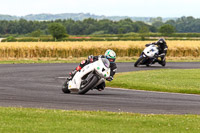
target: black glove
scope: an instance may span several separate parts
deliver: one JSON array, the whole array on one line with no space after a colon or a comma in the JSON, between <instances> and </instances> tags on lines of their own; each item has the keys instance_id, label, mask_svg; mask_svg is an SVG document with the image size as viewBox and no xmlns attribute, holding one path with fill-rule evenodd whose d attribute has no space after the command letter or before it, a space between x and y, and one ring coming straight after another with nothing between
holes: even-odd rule
<instances>
[{"instance_id":1,"label":"black glove","mask_svg":"<svg viewBox=\"0 0 200 133\"><path fill-rule=\"evenodd\" d=\"M95 56L91 55L89 57L88 55L88 60L91 64L93 61L93 57Z\"/></svg>"},{"instance_id":2,"label":"black glove","mask_svg":"<svg viewBox=\"0 0 200 133\"><path fill-rule=\"evenodd\" d=\"M156 43L152 43L144 45L147 47L151 45L156 45Z\"/></svg>"},{"instance_id":3,"label":"black glove","mask_svg":"<svg viewBox=\"0 0 200 133\"><path fill-rule=\"evenodd\" d=\"M93 55L89 55L88 58L89 59L91 59L92 57L92 60L94 56Z\"/></svg>"},{"instance_id":4,"label":"black glove","mask_svg":"<svg viewBox=\"0 0 200 133\"><path fill-rule=\"evenodd\" d=\"M114 80L113 79L113 77L111 76L105 80L110 81Z\"/></svg>"},{"instance_id":5,"label":"black glove","mask_svg":"<svg viewBox=\"0 0 200 133\"><path fill-rule=\"evenodd\" d=\"M151 45L152 44L146 44L145 46L147 47Z\"/></svg>"}]
</instances>

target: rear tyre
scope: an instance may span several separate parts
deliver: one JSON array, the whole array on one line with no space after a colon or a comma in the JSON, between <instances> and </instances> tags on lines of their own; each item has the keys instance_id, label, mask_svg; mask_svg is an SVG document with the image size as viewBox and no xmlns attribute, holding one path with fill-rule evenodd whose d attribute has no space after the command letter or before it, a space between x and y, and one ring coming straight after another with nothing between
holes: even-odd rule
<instances>
[{"instance_id":1,"label":"rear tyre","mask_svg":"<svg viewBox=\"0 0 200 133\"><path fill-rule=\"evenodd\" d=\"M135 62L134 66L137 67L140 65L144 58L142 57L141 57Z\"/></svg>"},{"instance_id":2,"label":"rear tyre","mask_svg":"<svg viewBox=\"0 0 200 133\"><path fill-rule=\"evenodd\" d=\"M68 82L70 81L66 80L62 87L63 94L64 93L70 93L69 89L68 88Z\"/></svg>"},{"instance_id":3,"label":"rear tyre","mask_svg":"<svg viewBox=\"0 0 200 133\"><path fill-rule=\"evenodd\" d=\"M165 67L166 63L166 61L164 61L160 64L164 67Z\"/></svg>"},{"instance_id":4,"label":"rear tyre","mask_svg":"<svg viewBox=\"0 0 200 133\"><path fill-rule=\"evenodd\" d=\"M86 85L82 88L81 89L78 93L79 94L84 94L88 92L92 87L95 87L93 86L97 83L98 79L96 76L93 76L90 81L89 80L87 84L86 82Z\"/></svg>"}]
</instances>

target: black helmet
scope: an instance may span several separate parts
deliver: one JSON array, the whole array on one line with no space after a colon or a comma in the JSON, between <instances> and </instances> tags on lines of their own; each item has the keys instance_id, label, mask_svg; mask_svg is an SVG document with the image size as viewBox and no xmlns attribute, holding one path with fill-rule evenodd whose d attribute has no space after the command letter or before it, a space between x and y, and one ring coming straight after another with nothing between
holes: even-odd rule
<instances>
[{"instance_id":1,"label":"black helmet","mask_svg":"<svg viewBox=\"0 0 200 133\"><path fill-rule=\"evenodd\" d=\"M162 45L166 44L166 43L164 38L160 38L157 42L157 44Z\"/></svg>"}]
</instances>

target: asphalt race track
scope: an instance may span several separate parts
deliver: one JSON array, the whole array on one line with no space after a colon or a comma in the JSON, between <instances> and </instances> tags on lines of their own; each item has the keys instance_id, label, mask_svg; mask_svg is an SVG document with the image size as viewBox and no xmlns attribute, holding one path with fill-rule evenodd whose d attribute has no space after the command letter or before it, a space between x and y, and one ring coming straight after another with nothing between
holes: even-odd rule
<instances>
[{"instance_id":1,"label":"asphalt race track","mask_svg":"<svg viewBox=\"0 0 200 133\"><path fill-rule=\"evenodd\" d=\"M170 93L166 93L152 92L131 90L106 88L105 90L100 92L96 90L90 91L85 95L71 94L65 94L61 92L61 87L64 81L64 77L66 77L71 70L75 68L78 64L0 64L0 106L26 107L37 108L63 109L68 110L100 110L105 111L124 112L143 113L166 114L200 114L200 95L193 95ZM158 65L150 67L141 67L137 68L133 67L133 63L117 63L118 68L118 72L136 71L143 70L160 69L164 68ZM194 63L167 63L166 69L196 69L200 68L200 63Z\"/></svg>"}]
</instances>

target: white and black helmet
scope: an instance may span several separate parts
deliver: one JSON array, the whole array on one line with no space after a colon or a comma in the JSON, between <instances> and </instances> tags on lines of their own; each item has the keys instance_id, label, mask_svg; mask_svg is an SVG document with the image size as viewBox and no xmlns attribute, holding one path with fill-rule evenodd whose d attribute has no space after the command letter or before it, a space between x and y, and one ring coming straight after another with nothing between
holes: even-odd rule
<instances>
[{"instance_id":1,"label":"white and black helmet","mask_svg":"<svg viewBox=\"0 0 200 133\"><path fill-rule=\"evenodd\" d=\"M116 58L116 54L113 50L109 49L105 52L105 57L111 62L109 63L114 63Z\"/></svg>"},{"instance_id":2,"label":"white and black helmet","mask_svg":"<svg viewBox=\"0 0 200 133\"><path fill-rule=\"evenodd\" d=\"M165 39L163 38L160 38L157 42L157 44L163 45L161 44L166 44Z\"/></svg>"}]
</instances>

